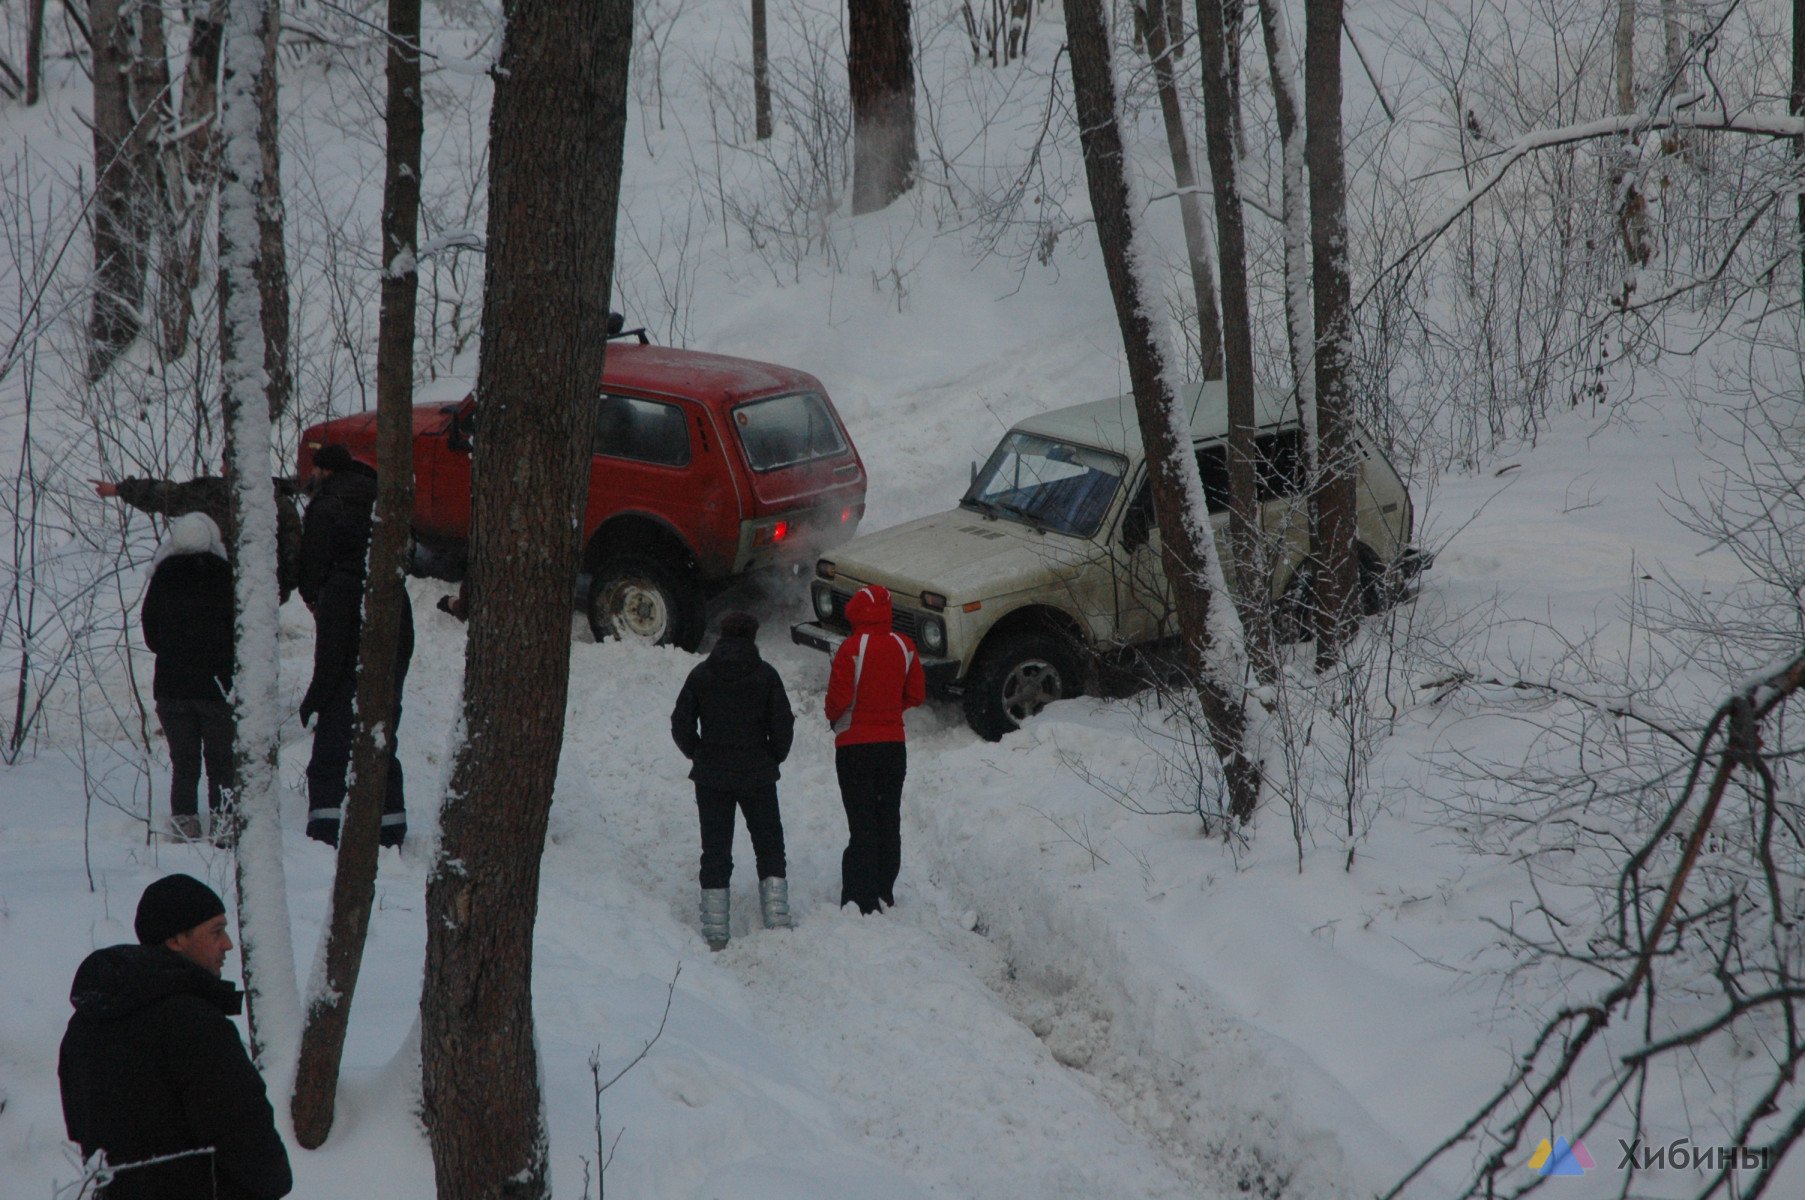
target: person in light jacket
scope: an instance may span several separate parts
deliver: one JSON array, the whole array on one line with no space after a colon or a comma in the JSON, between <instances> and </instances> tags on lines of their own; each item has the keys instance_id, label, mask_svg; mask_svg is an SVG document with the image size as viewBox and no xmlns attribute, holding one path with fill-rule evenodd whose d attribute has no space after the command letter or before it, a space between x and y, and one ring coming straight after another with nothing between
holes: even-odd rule
<instances>
[{"instance_id":1,"label":"person in light jacket","mask_svg":"<svg viewBox=\"0 0 1805 1200\"><path fill-rule=\"evenodd\" d=\"M925 702L925 675L913 640L891 629L893 610L889 592L880 585L868 585L849 599L844 610L853 630L833 656L825 704L825 717L836 733L836 770L849 826L849 841L842 858L842 906L853 902L864 915L895 904L894 885L900 870L900 804L906 773L904 711Z\"/></svg>"},{"instance_id":2,"label":"person in light jacket","mask_svg":"<svg viewBox=\"0 0 1805 1200\"><path fill-rule=\"evenodd\" d=\"M731 855L736 810L743 813L755 850L763 923L766 928L790 928L783 832L776 785L793 740L793 712L780 677L759 655L755 640L759 622L752 615L737 611L723 617L718 641L710 656L689 673L670 716L673 741L693 764L689 778L694 781L702 843L700 874L702 931L712 950L724 949L729 939L729 884L733 865Z\"/></svg>"}]
</instances>

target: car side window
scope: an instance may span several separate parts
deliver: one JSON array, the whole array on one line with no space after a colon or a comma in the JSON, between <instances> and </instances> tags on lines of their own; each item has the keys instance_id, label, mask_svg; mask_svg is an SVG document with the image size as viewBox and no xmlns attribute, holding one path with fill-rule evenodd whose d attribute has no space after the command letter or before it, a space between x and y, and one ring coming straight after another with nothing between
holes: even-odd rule
<instances>
[{"instance_id":1,"label":"car side window","mask_svg":"<svg viewBox=\"0 0 1805 1200\"><path fill-rule=\"evenodd\" d=\"M689 464L691 453L687 423L682 409L674 404L625 396L603 395L597 400L591 453L664 466L683 466Z\"/></svg>"},{"instance_id":2,"label":"car side window","mask_svg":"<svg viewBox=\"0 0 1805 1200\"><path fill-rule=\"evenodd\" d=\"M1197 449L1197 460L1203 484L1208 512L1213 515L1228 512L1229 485L1225 443L1217 443Z\"/></svg>"}]
</instances>

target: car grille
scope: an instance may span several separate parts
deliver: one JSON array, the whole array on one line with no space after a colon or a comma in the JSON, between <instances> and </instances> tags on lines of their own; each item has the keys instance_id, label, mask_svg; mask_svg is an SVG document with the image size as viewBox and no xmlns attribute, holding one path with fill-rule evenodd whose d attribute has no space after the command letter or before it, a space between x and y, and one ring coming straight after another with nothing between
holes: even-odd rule
<instances>
[{"instance_id":1,"label":"car grille","mask_svg":"<svg viewBox=\"0 0 1805 1200\"><path fill-rule=\"evenodd\" d=\"M893 613L892 626L895 631L902 633L919 643L919 628L922 615L917 611L895 606L893 597ZM832 614L822 623L841 631L850 632L850 624L845 615L846 605L853 593L830 588L832 599Z\"/></svg>"}]
</instances>

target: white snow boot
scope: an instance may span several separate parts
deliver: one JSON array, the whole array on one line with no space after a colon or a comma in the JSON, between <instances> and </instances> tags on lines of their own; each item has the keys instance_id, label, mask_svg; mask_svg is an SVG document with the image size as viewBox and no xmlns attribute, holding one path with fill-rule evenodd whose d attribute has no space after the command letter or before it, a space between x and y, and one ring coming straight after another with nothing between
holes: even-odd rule
<instances>
[{"instance_id":1,"label":"white snow boot","mask_svg":"<svg viewBox=\"0 0 1805 1200\"><path fill-rule=\"evenodd\" d=\"M766 929L793 928L793 922L789 909L787 894L787 879L783 877L771 877L760 880L759 887L763 924Z\"/></svg>"},{"instance_id":2,"label":"white snow boot","mask_svg":"<svg viewBox=\"0 0 1805 1200\"><path fill-rule=\"evenodd\" d=\"M718 951L725 948L729 940L730 893L728 888L701 889L700 906L701 931L711 950Z\"/></svg>"}]
</instances>

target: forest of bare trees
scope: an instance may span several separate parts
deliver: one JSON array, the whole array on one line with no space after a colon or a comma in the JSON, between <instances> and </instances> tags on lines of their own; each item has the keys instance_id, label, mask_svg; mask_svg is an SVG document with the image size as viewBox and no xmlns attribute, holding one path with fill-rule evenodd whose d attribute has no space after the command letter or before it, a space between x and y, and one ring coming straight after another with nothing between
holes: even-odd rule
<instances>
[{"instance_id":1,"label":"forest of bare trees","mask_svg":"<svg viewBox=\"0 0 1805 1200\"><path fill-rule=\"evenodd\" d=\"M423 50L421 2L26 3L17 43L0 44L0 105L41 106L46 53L87 72L90 154L75 178L40 183L22 152L0 163L0 223L16 295L0 328L0 399L19 399L19 471L0 496L12 532L0 584L0 760L25 759L65 713L136 772L108 804L148 815L149 722L141 704L96 699L81 680L132 671L122 575L147 549L122 523L85 514L77 457L105 475L226 472L236 485L238 896L253 1044L287 1094L301 1145L327 1141L375 889L377 818L397 690L388 670L361 670L355 768L318 980L297 984L281 863L272 474L284 474L300 429L333 411L376 410L381 484L364 611L363 666L394 659L414 499L410 410L420 386L474 355L484 424L475 449L466 670L425 911L428 979L419 1007L422 1105L441 1197L548 1196L547 1138L532 1015L533 930L565 716L588 398L600 379L610 303L628 295L682 331L705 237L744 246L782 287L841 272L858 237L893 247L869 286L909 304L911 239L955 238L962 254L1027 271L1100 257L1149 471L1179 644L1177 670L1155 680L1154 722L1182 747L1183 812L1218 808L1225 839L1255 837L1261 810L1286 806L1299 856L1328 811L1352 867L1363 765L1401 702L1527 712L1557 747L1531 769L1465 760L1449 769L1528 815L1451 817L1477 852L1553 870L1587 913L1502 931L1526 962L1587 967L1598 994L1558 1011L1491 1101L1418 1168L1474 1150L1463 1195L1491 1195L1538 1113L1565 1104L1587 1131L1637 1100L1651 1064L1728 1029L1773 1050L1771 1067L1728 1119L1780 1157L1803 1133L1797 873L1805 867L1789 714L1801 689L1800 312L1805 299L1805 0L1458 9L1420 0L1390 69L1363 53L1364 17L1337 0L1043 4L851 0L828 13L752 0L742 61L699 65L713 125L689 175L705 234L660 213L643 231L621 204L630 101L663 88L662 36L684 6L625 0L511 0L473 20L472 59L452 66ZM1623 400L1635 372L1710 375L1746 400L1743 459L1725 464L1717 491L1675 497L1680 522L1743 559L1750 583L1709 606L1665 579L1633 614L1652 644L1635 663L1575 649L1555 671L1508 676L1477 662L1483 617L1459 615L1427 631L1385 603L1355 522L1362 438L1424 480L1549 436L1557 415ZM379 140L385 176L359 210L281 121L283 72L326 63L384 98L379 136L348 115L330 138ZM1311 553L1275 607L1273 541L1260 522L1255 388L1282 390L1301 430ZM1228 388L1227 517L1218 540L1181 400L1189 384L1219 377ZM1655 1019L1673 989L1708 993L1710 1012L1631 1056L1593 1067L1607 1025ZM433 161L432 122L481 147L451 167ZM1518 844L1517 821L1566 829L1558 846ZM35 431L53 410L79 432L59 445ZM460 81L486 75L493 88L473 103ZM1727 1172L1696 1194L1732 1195Z\"/></svg>"}]
</instances>

